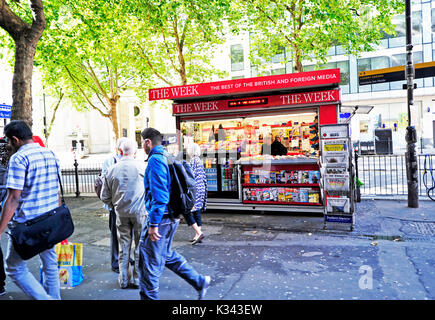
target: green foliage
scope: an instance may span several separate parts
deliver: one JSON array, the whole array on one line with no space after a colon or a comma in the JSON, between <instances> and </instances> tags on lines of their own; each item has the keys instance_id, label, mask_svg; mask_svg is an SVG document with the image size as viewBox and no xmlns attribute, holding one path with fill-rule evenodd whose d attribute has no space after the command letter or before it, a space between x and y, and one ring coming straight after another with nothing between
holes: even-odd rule
<instances>
[{"instance_id":1,"label":"green foliage","mask_svg":"<svg viewBox=\"0 0 435 320\"><path fill-rule=\"evenodd\" d=\"M391 21L393 15L404 12L404 1L398 0L240 0L239 4L247 14L245 22L246 30L251 31L252 48L255 53L252 58L255 64L261 63L261 58L270 57L280 52L280 48L286 48L286 58L283 63L293 60L295 65L305 60L325 64L328 50L332 46L338 44L349 54L358 55L362 52L373 50L375 44L379 44L383 32L390 34L394 33L394 26Z\"/></svg>"},{"instance_id":2,"label":"green foliage","mask_svg":"<svg viewBox=\"0 0 435 320\"><path fill-rule=\"evenodd\" d=\"M66 99L72 100L78 109L98 108L103 114L109 114L106 98L113 98L132 88L143 101L147 100L147 92L150 87L174 85L207 81L215 77L222 77L226 74L219 69L225 66L215 66L212 62L217 46L225 41L225 32L231 11L229 0L137 0L45 0L44 4L47 26L39 43L34 63L42 74L44 86L55 93L62 89ZM13 42L6 37L2 37L8 44L9 52L13 52ZM17 7L25 15L31 12L24 7ZM13 56L10 61L13 65Z\"/></svg>"},{"instance_id":3,"label":"green foliage","mask_svg":"<svg viewBox=\"0 0 435 320\"><path fill-rule=\"evenodd\" d=\"M226 24L224 22L230 11L230 1L224 0L139 0L135 4L132 17L135 27L131 31L131 44L130 49L133 54L135 64L139 70L138 76L141 82L147 85L141 88L160 86L169 86L208 81L214 76L222 77L226 75L218 68L223 66L214 66L212 61L218 45L225 41Z\"/></svg>"},{"instance_id":4,"label":"green foliage","mask_svg":"<svg viewBox=\"0 0 435 320\"><path fill-rule=\"evenodd\" d=\"M45 9L47 20L47 28L39 44L35 61L38 65L43 75L44 84L49 87L62 87L68 98L73 100L75 105L79 109L88 109L91 105L105 114L109 114L108 100L130 88L129 81L133 78L134 74L129 65L125 51L127 45L128 33L123 27L119 18L121 10L119 1L106 1L94 0L90 2L81 0L64 0L62 1L46 1Z\"/></svg>"}]
</instances>

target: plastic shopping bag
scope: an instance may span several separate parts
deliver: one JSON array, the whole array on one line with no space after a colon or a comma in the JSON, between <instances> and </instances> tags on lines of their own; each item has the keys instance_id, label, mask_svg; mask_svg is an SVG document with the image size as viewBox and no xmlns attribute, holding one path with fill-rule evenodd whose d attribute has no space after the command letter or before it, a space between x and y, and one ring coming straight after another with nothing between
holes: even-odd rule
<instances>
[{"instance_id":1,"label":"plastic shopping bag","mask_svg":"<svg viewBox=\"0 0 435 320\"><path fill-rule=\"evenodd\" d=\"M60 288L72 288L80 284L84 279L82 267L83 253L83 247L82 243L70 243L66 241L63 241L55 246L55 250L57 254L58 266L59 270ZM41 268L41 284L43 281L43 274Z\"/></svg>"}]
</instances>

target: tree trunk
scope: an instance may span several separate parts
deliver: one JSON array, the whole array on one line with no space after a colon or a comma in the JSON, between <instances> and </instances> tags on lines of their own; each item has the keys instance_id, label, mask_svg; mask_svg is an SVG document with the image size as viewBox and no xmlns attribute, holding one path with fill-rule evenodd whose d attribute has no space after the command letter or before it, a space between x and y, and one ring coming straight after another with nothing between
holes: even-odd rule
<instances>
[{"instance_id":1,"label":"tree trunk","mask_svg":"<svg viewBox=\"0 0 435 320\"><path fill-rule=\"evenodd\" d=\"M46 137L46 144L48 147L48 140L51 133L52 127L54 123L56 116L57 111L60 105L64 95L64 93L61 93L58 101L53 110L53 112L52 117L47 130Z\"/></svg>"},{"instance_id":2,"label":"tree trunk","mask_svg":"<svg viewBox=\"0 0 435 320\"><path fill-rule=\"evenodd\" d=\"M111 99L110 102L110 115L109 119L111 120L113 126L113 130L115 134L115 141L117 141L118 140L120 136L119 129L118 121L117 106L117 100L113 99Z\"/></svg>"},{"instance_id":3,"label":"tree trunk","mask_svg":"<svg viewBox=\"0 0 435 320\"><path fill-rule=\"evenodd\" d=\"M295 71L298 72L303 72L303 66L301 61L300 56L295 60Z\"/></svg>"},{"instance_id":4,"label":"tree trunk","mask_svg":"<svg viewBox=\"0 0 435 320\"><path fill-rule=\"evenodd\" d=\"M30 0L29 4L33 17L32 25L29 25L13 12L7 4L5 0L0 0L0 27L4 29L15 41L15 62L12 89L12 95L13 101L12 105L11 120L24 120L32 128L32 82L33 62L37 44L45 28L46 24L42 0Z\"/></svg>"},{"instance_id":5,"label":"tree trunk","mask_svg":"<svg viewBox=\"0 0 435 320\"><path fill-rule=\"evenodd\" d=\"M15 42L16 47L15 56L15 62L12 89L12 97L13 101L12 105L11 120L24 120L31 128L33 124L32 113L32 78L34 57L37 40L33 43L24 35Z\"/></svg>"},{"instance_id":6,"label":"tree trunk","mask_svg":"<svg viewBox=\"0 0 435 320\"><path fill-rule=\"evenodd\" d=\"M303 72L303 68L301 54L300 49L296 46L298 45L294 45L293 47L294 51L294 63L295 71L298 72Z\"/></svg>"},{"instance_id":7,"label":"tree trunk","mask_svg":"<svg viewBox=\"0 0 435 320\"><path fill-rule=\"evenodd\" d=\"M177 46L178 58L180 66L178 72L180 76L181 80L181 85L186 85L187 83L186 68L184 56L183 51L184 45L184 41L183 39L184 35L184 31L183 33L181 41L179 37L179 36L177 20L175 18L173 25L174 32L176 44ZM186 27L188 22L186 22L185 21Z\"/></svg>"}]
</instances>

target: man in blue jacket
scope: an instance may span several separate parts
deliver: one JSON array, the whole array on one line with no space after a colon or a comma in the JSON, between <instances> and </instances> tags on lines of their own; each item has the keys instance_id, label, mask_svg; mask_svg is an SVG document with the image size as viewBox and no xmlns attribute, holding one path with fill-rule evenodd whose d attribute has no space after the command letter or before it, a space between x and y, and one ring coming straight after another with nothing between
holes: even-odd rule
<instances>
[{"instance_id":1,"label":"man in blue jacket","mask_svg":"<svg viewBox=\"0 0 435 320\"><path fill-rule=\"evenodd\" d=\"M148 213L149 220L147 224L144 224L139 245L139 267L140 293L141 299L148 300L154 300L158 299L159 289L159 281L165 266L184 279L198 291L200 301L204 296L210 284L211 280L210 276L205 276L201 275L191 266L187 262L185 258L172 249L172 243L175 232L179 224L180 220L171 218L172 209L168 206L169 202L171 189L171 180L168 163L162 143L163 136L160 132L153 128L148 128L142 131L143 147L148 157L148 164L145 173L144 181L145 191L145 206Z\"/></svg>"}]
</instances>

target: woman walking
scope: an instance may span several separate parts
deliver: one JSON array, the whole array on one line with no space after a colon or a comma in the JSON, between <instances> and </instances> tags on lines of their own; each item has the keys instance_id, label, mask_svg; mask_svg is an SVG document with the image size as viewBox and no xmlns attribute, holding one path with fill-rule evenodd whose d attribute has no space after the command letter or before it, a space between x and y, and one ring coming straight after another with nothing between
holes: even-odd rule
<instances>
[{"instance_id":1,"label":"woman walking","mask_svg":"<svg viewBox=\"0 0 435 320\"><path fill-rule=\"evenodd\" d=\"M195 233L195 237L191 241L193 245L202 242L205 236L201 230L202 222L202 212L204 212L206 208L207 200L207 181L205 172L203 164L200 158L201 153L200 148L197 144L193 143L187 147L187 154L190 159L190 164L193 173L195 177L195 204L190 214L185 214L184 216L186 223L194 229Z\"/></svg>"}]
</instances>

